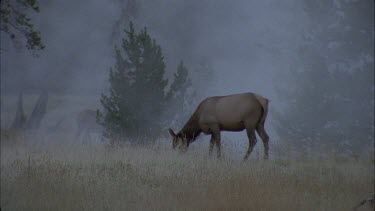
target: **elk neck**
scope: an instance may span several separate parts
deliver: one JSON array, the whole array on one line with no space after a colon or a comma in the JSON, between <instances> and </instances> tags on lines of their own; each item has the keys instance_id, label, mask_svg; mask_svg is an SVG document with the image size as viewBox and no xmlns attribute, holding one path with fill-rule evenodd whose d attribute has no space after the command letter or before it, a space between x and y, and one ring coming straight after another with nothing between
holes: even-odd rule
<instances>
[{"instance_id":1,"label":"elk neck","mask_svg":"<svg viewBox=\"0 0 375 211\"><path fill-rule=\"evenodd\" d=\"M202 132L199 126L198 119L199 121L199 116L196 111L194 113L187 122L184 126L179 133L180 134L183 136L184 136L191 142L195 141L195 140L200 134Z\"/></svg>"}]
</instances>

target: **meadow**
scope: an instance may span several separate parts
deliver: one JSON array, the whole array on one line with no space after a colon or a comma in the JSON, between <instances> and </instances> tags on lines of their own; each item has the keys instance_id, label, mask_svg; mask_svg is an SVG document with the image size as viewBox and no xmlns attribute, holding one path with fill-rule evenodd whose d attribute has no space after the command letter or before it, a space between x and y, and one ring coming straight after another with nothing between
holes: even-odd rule
<instances>
[{"instance_id":1,"label":"meadow","mask_svg":"<svg viewBox=\"0 0 375 211\"><path fill-rule=\"evenodd\" d=\"M255 152L248 161L242 161L243 152L239 155L224 148L225 157L219 160L208 156L208 147L197 145L184 154L172 150L168 140L160 140L153 145L143 146L124 145L120 147L111 147L101 144L80 144L70 140L62 134L58 136L14 135L3 131L1 142L1 210L8 210L352 210L360 201L374 194L374 157L356 158L341 156L333 156L322 158L306 157L294 158L272 157L267 161L256 159Z\"/></svg>"}]
</instances>

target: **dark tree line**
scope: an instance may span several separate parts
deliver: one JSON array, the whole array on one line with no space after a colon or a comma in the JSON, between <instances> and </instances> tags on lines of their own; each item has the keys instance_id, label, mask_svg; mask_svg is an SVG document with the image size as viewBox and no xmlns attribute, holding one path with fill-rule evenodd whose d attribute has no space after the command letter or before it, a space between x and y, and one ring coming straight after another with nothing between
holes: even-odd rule
<instances>
[{"instance_id":1,"label":"dark tree line","mask_svg":"<svg viewBox=\"0 0 375 211\"><path fill-rule=\"evenodd\" d=\"M283 142L291 147L303 152L307 150L323 149L358 153L371 147L374 137L374 42L373 38L374 34L373 24L367 19L371 13L371 9L365 1L351 2L341 2L337 4L333 1L305 1L305 12L310 21L308 26L309 30L303 35L304 41L300 47L296 58L291 68L290 74L284 79L290 84L285 88L280 88L278 94L288 105L286 109L276 114L275 127Z\"/></svg>"}]
</instances>

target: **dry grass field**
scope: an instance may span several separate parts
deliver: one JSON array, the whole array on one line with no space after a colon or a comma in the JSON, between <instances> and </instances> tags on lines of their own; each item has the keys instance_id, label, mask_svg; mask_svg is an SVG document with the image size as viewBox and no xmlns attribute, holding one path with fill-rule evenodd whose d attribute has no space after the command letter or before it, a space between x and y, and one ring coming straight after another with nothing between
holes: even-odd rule
<instances>
[{"instance_id":1,"label":"dry grass field","mask_svg":"<svg viewBox=\"0 0 375 211\"><path fill-rule=\"evenodd\" d=\"M26 137L3 136L1 144L1 210L8 210L350 210L362 200L374 194L374 158L362 159L335 157L324 159L292 159L272 158L267 161L252 159L244 162L238 157L227 156L221 160L207 157L207 148L193 148L183 155L171 150L171 146L164 143L143 147L127 146L112 148L101 145L83 145L56 141L45 144L48 140L36 141Z\"/></svg>"}]
</instances>

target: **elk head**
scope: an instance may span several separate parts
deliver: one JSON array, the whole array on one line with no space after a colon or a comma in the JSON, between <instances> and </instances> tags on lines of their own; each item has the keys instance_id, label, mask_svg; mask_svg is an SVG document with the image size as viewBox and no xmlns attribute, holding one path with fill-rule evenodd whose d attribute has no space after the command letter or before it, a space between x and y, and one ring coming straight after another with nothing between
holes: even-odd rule
<instances>
[{"instance_id":1,"label":"elk head","mask_svg":"<svg viewBox=\"0 0 375 211\"><path fill-rule=\"evenodd\" d=\"M181 152L186 152L187 149L189 145L189 141L186 136L182 133L180 132L176 134L175 133L172 129L169 129L169 133L171 134L172 138L172 146L175 150L178 145Z\"/></svg>"}]
</instances>

